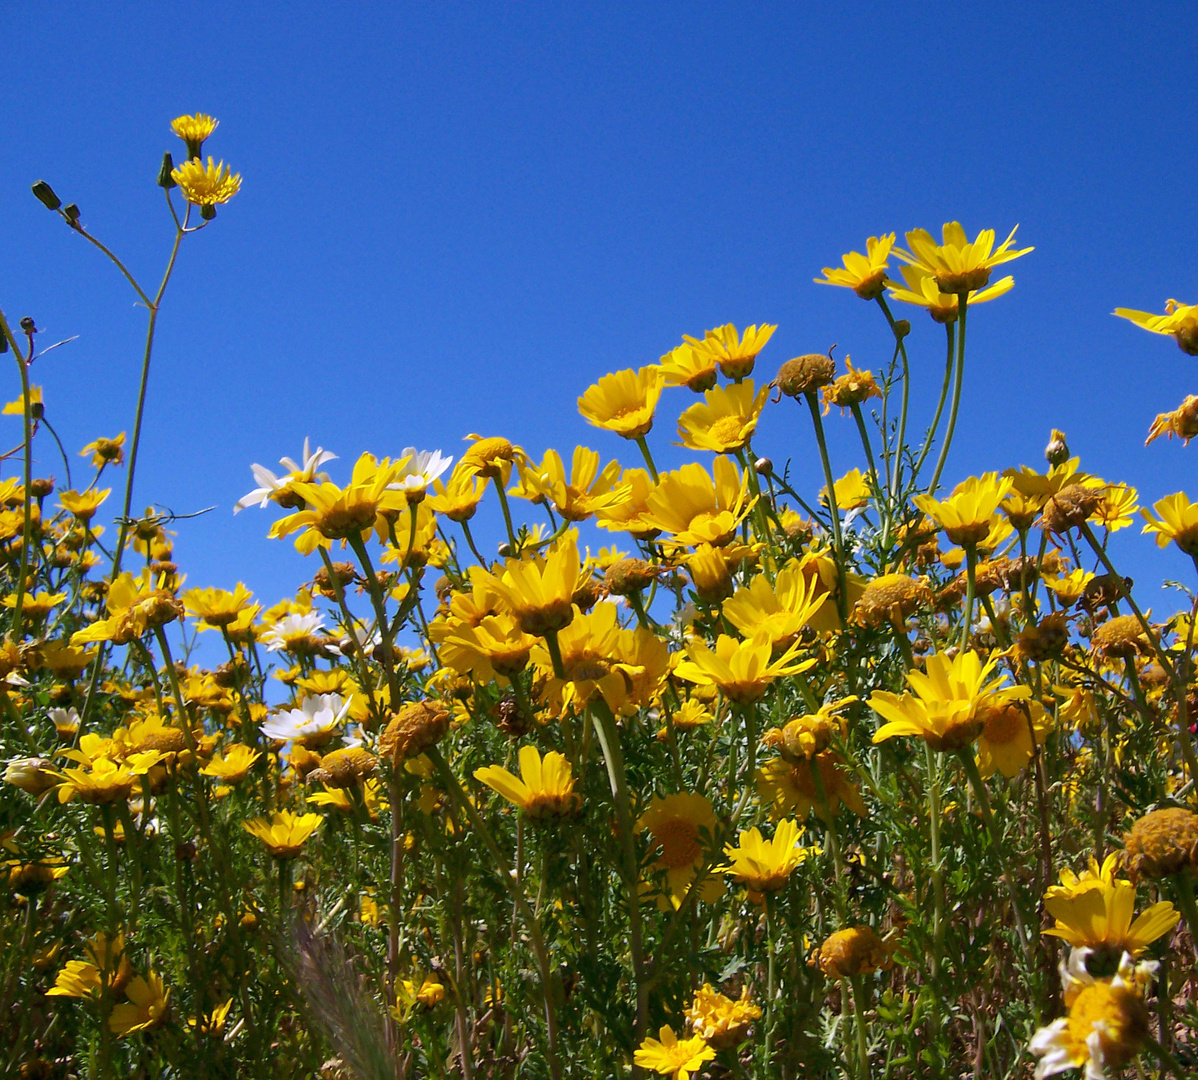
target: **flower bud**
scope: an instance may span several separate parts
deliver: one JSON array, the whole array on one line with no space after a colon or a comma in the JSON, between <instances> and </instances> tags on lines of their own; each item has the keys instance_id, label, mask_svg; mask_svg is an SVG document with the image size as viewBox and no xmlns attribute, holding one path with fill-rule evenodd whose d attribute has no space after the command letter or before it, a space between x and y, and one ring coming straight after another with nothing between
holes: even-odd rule
<instances>
[{"instance_id":1,"label":"flower bud","mask_svg":"<svg viewBox=\"0 0 1198 1080\"><path fill-rule=\"evenodd\" d=\"M79 220L80 214L80 210L77 204L72 203L63 208L63 213L72 227L76 229L80 229Z\"/></svg>"},{"instance_id":2,"label":"flower bud","mask_svg":"<svg viewBox=\"0 0 1198 1080\"><path fill-rule=\"evenodd\" d=\"M164 154L159 174L157 180L157 185L166 190L170 190L177 186L176 182L171 175L174 169L173 158L169 151Z\"/></svg>"},{"instance_id":3,"label":"flower bud","mask_svg":"<svg viewBox=\"0 0 1198 1080\"><path fill-rule=\"evenodd\" d=\"M911 322L904 318L895 321L893 325L893 331L897 339L902 339L909 335L911 328Z\"/></svg>"},{"instance_id":4,"label":"flower bud","mask_svg":"<svg viewBox=\"0 0 1198 1080\"><path fill-rule=\"evenodd\" d=\"M49 184L42 180L38 180L32 187L32 192L39 201L50 210L57 210L61 205L61 201Z\"/></svg>"},{"instance_id":5,"label":"flower bud","mask_svg":"<svg viewBox=\"0 0 1198 1080\"><path fill-rule=\"evenodd\" d=\"M1053 429L1048 444L1045 449L1045 457L1052 466L1060 465L1067 461L1070 455L1065 434L1057 429Z\"/></svg>"},{"instance_id":6,"label":"flower bud","mask_svg":"<svg viewBox=\"0 0 1198 1080\"><path fill-rule=\"evenodd\" d=\"M755 471L758 475L768 477L773 474L773 462L767 457L763 457L756 460L754 464Z\"/></svg>"}]
</instances>

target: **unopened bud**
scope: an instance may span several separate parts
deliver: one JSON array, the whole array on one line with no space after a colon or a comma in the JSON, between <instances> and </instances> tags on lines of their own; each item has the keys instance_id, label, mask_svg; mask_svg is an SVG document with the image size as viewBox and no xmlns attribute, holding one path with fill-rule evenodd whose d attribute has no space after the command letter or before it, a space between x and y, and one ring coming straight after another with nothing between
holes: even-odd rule
<instances>
[{"instance_id":1,"label":"unopened bud","mask_svg":"<svg viewBox=\"0 0 1198 1080\"><path fill-rule=\"evenodd\" d=\"M757 474L766 477L771 476L773 472L773 462L767 457L762 457L756 460L754 467Z\"/></svg>"},{"instance_id":2,"label":"unopened bud","mask_svg":"<svg viewBox=\"0 0 1198 1080\"><path fill-rule=\"evenodd\" d=\"M905 338L911 331L911 325L910 321L904 318L895 321L893 325L893 331L897 339Z\"/></svg>"},{"instance_id":3,"label":"unopened bud","mask_svg":"<svg viewBox=\"0 0 1198 1080\"><path fill-rule=\"evenodd\" d=\"M79 229L79 224L80 210L77 204L71 203L64 208L63 212L67 219L69 224L74 228Z\"/></svg>"},{"instance_id":4,"label":"unopened bud","mask_svg":"<svg viewBox=\"0 0 1198 1080\"><path fill-rule=\"evenodd\" d=\"M43 499L51 494L54 490L55 486L55 482L53 478L35 478L31 481L30 490L32 496L39 499Z\"/></svg>"},{"instance_id":5,"label":"unopened bud","mask_svg":"<svg viewBox=\"0 0 1198 1080\"><path fill-rule=\"evenodd\" d=\"M215 205L209 204L203 204L201 207L201 218L206 221L213 220L216 216L216 209Z\"/></svg>"},{"instance_id":6,"label":"unopened bud","mask_svg":"<svg viewBox=\"0 0 1198 1080\"><path fill-rule=\"evenodd\" d=\"M61 205L61 201L48 183L42 180L38 180L32 187L32 192L38 200L50 210L57 210Z\"/></svg>"},{"instance_id":7,"label":"unopened bud","mask_svg":"<svg viewBox=\"0 0 1198 1080\"><path fill-rule=\"evenodd\" d=\"M36 333L38 332L35 321L32 317L26 316L21 319L19 324L22 331L28 334Z\"/></svg>"},{"instance_id":8,"label":"unopened bud","mask_svg":"<svg viewBox=\"0 0 1198 1080\"><path fill-rule=\"evenodd\" d=\"M1070 454L1065 434L1059 430L1053 429L1048 444L1045 449L1045 456L1049 463L1054 466L1061 465L1069 459Z\"/></svg>"},{"instance_id":9,"label":"unopened bud","mask_svg":"<svg viewBox=\"0 0 1198 1080\"><path fill-rule=\"evenodd\" d=\"M510 544L506 542L503 542L498 545L497 553L502 558L507 558L512 554L512 550Z\"/></svg>"},{"instance_id":10,"label":"unopened bud","mask_svg":"<svg viewBox=\"0 0 1198 1080\"><path fill-rule=\"evenodd\" d=\"M166 190L174 189L177 185L172 175L174 168L172 154L168 151L164 155L157 181L158 186Z\"/></svg>"}]
</instances>

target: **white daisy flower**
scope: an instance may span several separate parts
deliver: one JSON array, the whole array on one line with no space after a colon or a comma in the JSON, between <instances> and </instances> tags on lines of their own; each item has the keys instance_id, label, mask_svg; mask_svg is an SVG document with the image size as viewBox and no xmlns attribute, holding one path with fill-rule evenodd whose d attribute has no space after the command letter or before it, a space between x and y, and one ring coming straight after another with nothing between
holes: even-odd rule
<instances>
[{"instance_id":1,"label":"white daisy flower","mask_svg":"<svg viewBox=\"0 0 1198 1080\"><path fill-rule=\"evenodd\" d=\"M339 694L325 694L305 697L297 708L278 711L260 726L263 737L283 742L298 742L310 747L328 742L337 732L349 710L353 698L343 699Z\"/></svg>"},{"instance_id":2,"label":"white daisy flower","mask_svg":"<svg viewBox=\"0 0 1198 1080\"><path fill-rule=\"evenodd\" d=\"M301 464L288 457L280 458L280 464L289 471L278 477L271 471L255 463L251 465L251 470L259 486L244 496L234 505L234 513L253 505L265 508L276 494L290 487L295 482L328 481L328 475L317 471L324 463L336 459L337 455L318 447L314 453L310 452L309 438L305 437Z\"/></svg>"}]
</instances>

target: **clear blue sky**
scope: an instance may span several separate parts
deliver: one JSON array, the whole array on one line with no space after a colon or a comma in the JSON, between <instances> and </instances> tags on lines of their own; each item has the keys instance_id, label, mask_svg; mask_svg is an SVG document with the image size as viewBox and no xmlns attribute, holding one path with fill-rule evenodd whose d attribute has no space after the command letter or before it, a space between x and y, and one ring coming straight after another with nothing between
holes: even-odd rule
<instances>
[{"instance_id":1,"label":"clear blue sky","mask_svg":"<svg viewBox=\"0 0 1198 1080\"><path fill-rule=\"evenodd\" d=\"M84 4L6 6L0 17L8 60L0 97L5 126L0 181L5 267L0 303L11 320L31 313L50 339L80 335L37 366L52 418L71 449L131 426L145 315L114 270L29 195L30 182L43 177L148 281L160 273L172 233L155 177L175 114L206 110L222 121L207 149L243 173L243 189L209 230L188 239L163 310L136 501L214 513L178 526L177 554L193 585L247 583L269 604L314 571L288 545L264 539L273 512L230 513L233 502L253 485L248 464L297 455L304 436L340 454L338 479L361 450L393 455L408 444L459 454L467 431L506 435L536 454L582 442L633 465L636 449L583 423L574 399L602 373L653 362L681 338L725 322L780 325L759 363L766 379L790 356L838 344L860 366L882 367L889 354L880 317L846 290L814 286L812 277L873 234L960 219L969 231L1020 225L1019 239L1037 251L1012 265L1016 289L975 313L962 423L946 479L1023 463L1039 466L1049 427L1062 427L1088 470L1138 485L1146 502L1183 487L1198 498L1196 447L1142 442L1152 417L1198 389L1198 361L1109 314L1116 305L1163 310L1164 299L1198 300L1193 241L1198 229L1194 4L474 4ZM809 420L789 401L764 416L758 448L785 460L811 493L820 485ZM943 332L914 310L915 391L927 412L942 370ZM1136 537L1126 560L1140 584L1187 573L1181 560ZM668 393L651 440L661 463L678 462L673 420L691 396ZM849 421L831 423L836 473L862 463ZM47 442L40 471L63 475ZM1162 613L1177 605L1151 590L1146 600ZM17 397L16 371L7 372L5 398Z\"/></svg>"}]
</instances>

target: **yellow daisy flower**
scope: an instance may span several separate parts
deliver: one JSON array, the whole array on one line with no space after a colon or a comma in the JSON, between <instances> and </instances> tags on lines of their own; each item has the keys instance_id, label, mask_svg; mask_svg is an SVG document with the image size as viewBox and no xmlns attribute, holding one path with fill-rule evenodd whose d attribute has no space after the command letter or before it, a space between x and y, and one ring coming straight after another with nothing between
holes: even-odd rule
<instances>
[{"instance_id":1,"label":"yellow daisy flower","mask_svg":"<svg viewBox=\"0 0 1198 1080\"><path fill-rule=\"evenodd\" d=\"M556 450L549 449L540 465L530 461L519 465L520 483L508 491L509 495L534 501L548 501L558 513L568 521L575 522L585 520L600 510L620 504L629 489L620 482L621 468L617 461L610 461L600 470L600 453L579 445L574 451L570 473L566 473L561 457Z\"/></svg>"},{"instance_id":2,"label":"yellow daisy flower","mask_svg":"<svg viewBox=\"0 0 1198 1080\"><path fill-rule=\"evenodd\" d=\"M730 323L705 332L703 342L684 335L684 341L696 349L715 358L721 371L727 378L739 380L752 372L756 357L777 329L776 325L761 324L747 327L742 335L738 334L735 326Z\"/></svg>"},{"instance_id":3,"label":"yellow daisy flower","mask_svg":"<svg viewBox=\"0 0 1198 1080\"><path fill-rule=\"evenodd\" d=\"M798 844L800 827L794 819L782 819L777 822L774 835L770 840L763 839L760 830L755 827L745 832L740 832L737 845L725 845L724 852L730 862L718 869L757 894L775 892L783 888L791 873L810 856L819 853L819 848L804 848Z\"/></svg>"},{"instance_id":4,"label":"yellow daisy flower","mask_svg":"<svg viewBox=\"0 0 1198 1080\"><path fill-rule=\"evenodd\" d=\"M743 448L755 432L758 420L769 396L769 385L756 392L752 378L723 388L715 387L705 392L705 402L692 405L682 413L678 421L678 434L684 447L697 450L709 450L719 454L729 453Z\"/></svg>"},{"instance_id":5,"label":"yellow daisy flower","mask_svg":"<svg viewBox=\"0 0 1198 1080\"><path fill-rule=\"evenodd\" d=\"M918 736L937 750L959 750L973 743L981 733L984 723L977 715L980 703L990 704L1031 697L1027 687L1014 687L999 692L1003 676L987 681L999 658L993 655L984 663L974 651L963 651L951 658L941 652L927 657L926 673L914 669L906 675L908 683L915 694L898 695L877 690L867 702L886 722L872 737L875 744L897 735Z\"/></svg>"},{"instance_id":6,"label":"yellow daisy flower","mask_svg":"<svg viewBox=\"0 0 1198 1080\"><path fill-rule=\"evenodd\" d=\"M1091 857L1089 869L1079 875L1066 868L1060 871L1061 885L1049 887L1045 896L1045 907L1055 921L1054 927L1042 931L1047 935L1059 937L1072 946L1103 950L1116 959L1125 951L1135 958L1139 957L1152 942L1174 929L1181 917L1171 902L1164 901L1151 905L1133 920L1137 888L1129 881L1115 878L1119 855L1113 852L1100 867Z\"/></svg>"},{"instance_id":7,"label":"yellow daisy flower","mask_svg":"<svg viewBox=\"0 0 1198 1080\"><path fill-rule=\"evenodd\" d=\"M1190 355L1198 355L1198 305L1186 305L1170 298L1166 303L1166 314L1159 315L1132 309L1118 308L1113 312L1116 316L1127 319L1143 329L1159 334L1173 336L1182 350Z\"/></svg>"},{"instance_id":8,"label":"yellow daisy flower","mask_svg":"<svg viewBox=\"0 0 1198 1080\"><path fill-rule=\"evenodd\" d=\"M1175 435L1182 439L1183 445L1187 445L1190 440L1198 436L1198 395L1187 395L1183 402L1175 411L1158 414L1151 427L1145 445L1166 434L1170 439Z\"/></svg>"},{"instance_id":9,"label":"yellow daisy flower","mask_svg":"<svg viewBox=\"0 0 1198 1080\"><path fill-rule=\"evenodd\" d=\"M959 295L942 290L933 275L916 266L904 266L899 269L906 284L905 288L892 282L889 286L891 299L926 308L933 321L943 325L955 322L958 316ZM1006 276L986 288L970 291L967 302L970 307L996 298L1011 290L1014 284L1014 277Z\"/></svg>"},{"instance_id":10,"label":"yellow daisy flower","mask_svg":"<svg viewBox=\"0 0 1198 1080\"><path fill-rule=\"evenodd\" d=\"M1180 550L1194 558L1198 558L1198 504L1192 503L1184 492L1177 492L1155 503L1153 508L1159 517L1155 517L1144 508L1139 511L1147 523L1142 530L1143 534L1153 533L1159 547L1164 548L1171 541L1177 544Z\"/></svg>"},{"instance_id":11,"label":"yellow daisy flower","mask_svg":"<svg viewBox=\"0 0 1198 1080\"><path fill-rule=\"evenodd\" d=\"M134 977L125 988L126 1001L113 1007L108 1019L108 1027L114 1034L123 1035L154 1028L165 1021L170 996L159 976L152 972L146 977Z\"/></svg>"},{"instance_id":12,"label":"yellow daisy flower","mask_svg":"<svg viewBox=\"0 0 1198 1080\"><path fill-rule=\"evenodd\" d=\"M730 1049L742 1043L748 1036L753 1021L761 1017L762 1009L750 1001L748 987L743 987L740 999L733 999L715 991L710 984L705 983L695 994L691 1006L685 1012L687 1019L696 1035L701 1037L717 1050Z\"/></svg>"},{"instance_id":13,"label":"yellow daisy flower","mask_svg":"<svg viewBox=\"0 0 1198 1080\"><path fill-rule=\"evenodd\" d=\"M672 533L675 543L688 546L706 543L721 546L732 540L740 524L749 513L756 500L750 498L748 479L728 457L720 456L714 460L712 475L697 463L690 463L677 470L662 475L658 484L646 497L646 510L639 517L640 524Z\"/></svg>"},{"instance_id":14,"label":"yellow daisy flower","mask_svg":"<svg viewBox=\"0 0 1198 1080\"><path fill-rule=\"evenodd\" d=\"M577 403L580 414L592 425L615 433L625 438L634 439L645 435L652 427L656 407L666 380L659 366L645 366L634 372L629 369L605 375L585 391Z\"/></svg>"},{"instance_id":15,"label":"yellow daisy flower","mask_svg":"<svg viewBox=\"0 0 1198 1080\"><path fill-rule=\"evenodd\" d=\"M983 288L988 284L993 267L1015 259L1031 251L1032 247L1016 250L1011 247L1017 227L1013 228L1007 239L994 250L995 232L991 229L982 230L971 243L959 222L944 223L942 231L943 243L939 245L925 229L915 229L905 234L910 250L895 248L894 255L931 275L942 292L960 294Z\"/></svg>"},{"instance_id":16,"label":"yellow daisy flower","mask_svg":"<svg viewBox=\"0 0 1198 1080\"><path fill-rule=\"evenodd\" d=\"M821 588L817 575L806 575L799 561L791 560L778 573L772 584L766 574L756 575L748 586L739 588L734 596L723 603L722 613L743 637L750 638L759 633L767 635L773 649L779 652L794 643L800 634L822 610L829 598L829 593Z\"/></svg>"},{"instance_id":17,"label":"yellow daisy flower","mask_svg":"<svg viewBox=\"0 0 1198 1080\"><path fill-rule=\"evenodd\" d=\"M952 543L962 545L982 543L989 535L997 509L1012 489L1014 481L1011 477L999 477L993 473L987 473L980 477L971 477L957 485L948 499L940 500L928 494L916 495L913 500L916 506L939 524Z\"/></svg>"},{"instance_id":18,"label":"yellow daisy flower","mask_svg":"<svg viewBox=\"0 0 1198 1080\"><path fill-rule=\"evenodd\" d=\"M233 174L223 161L218 164L209 156L206 167L198 157L186 161L172 171L171 176L188 202L206 209L228 202L239 190L241 185L241 174Z\"/></svg>"},{"instance_id":19,"label":"yellow daisy flower","mask_svg":"<svg viewBox=\"0 0 1198 1080\"><path fill-rule=\"evenodd\" d=\"M700 793L679 793L666 796L655 796L636 822L634 831L639 835L649 831L654 850L659 852L652 866L666 875L667 896L661 897L663 909L677 908L685 897L703 861L703 843L711 841L719 829L719 823L710 801ZM700 886L699 899L712 903L724 890L723 880L709 874Z\"/></svg>"},{"instance_id":20,"label":"yellow daisy flower","mask_svg":"<svg viewBox=\"0 0 1198 1080\"><path fill-rule=\"evenodd\" d=\"M519 779L507 770L498 766L488 766L474 771L475 779L495 791L505 799L518 807L532 820L542 820L573 815L581 806L581 797L573 791L575 782L569 762L559 753L551 751L542 758L535 746L525 745L520 748L518 755L521 775Z\"/></svg>"},{"instance_id":21,"label":"yellow daisy flower","mask_svg":"<svg viewBox=\"0 0 1198 1080\"><path fill-rule=\"evenodd\" d=\"M670 1077L674 1080L689 1080L691 1073L702 1068L703 1064L715 1058L715 1050L707 1044L703 1038L698 1036L682 1040L678 1039L670 1026L666 1025L659 1029L659 1040L647 1036L634 1054L634 1064Z\"/></svg>"},{"instance_id":22,"label":"yellow daisy flower","mask_svg":"<svg viewBox=\"0 0 1198 1080\"><path fill-rule=\"evenodd\" d=\"M815 283L834 285L851 288L859 298L866 300L874 300L881 296L885 288L889 256L896 239L894 232L887 235L867 238L867 252L864 256L854 250L842 256L843 269L823 267L823 277L814 279Z\"/></svg>"},{"instance_id":23,"label":"yellow daisy flower","mask_svg":"<svg viewBox=\"0 0 1198 1080\"><path fill-rule=\"evenodd\" d=\"M689 659L676 664L675 674L682 679L702 685L716 686L731 700L739 704L749 704L760 699L774 679L807 671L816 664L814 659L796 660L797 642L772 661L772 644L767 634L759 633L747 641L741 641L723 634L719 635L714 652L703 640L695 639L688 643L686 650Z\"/></svg>"},{"instance_id":24,"label":"yellow daisy flower","mask_svg":"<svg viewBox=\"0 0 1198 1080\"><path fill-rule=\"evenodd\" d=\"M678 346L669 353L662 356L658 366L667 385L685 386L697 393L701 393L716 385L718 359L716 355L690 343L695 339L688 338L686 343Z\"/></svg>"},{"instance_id":25,"label":"yellow daisy flower","mask_svg":"<svg viewBox=\"0 0 1198 1080\"><path fill-rule=\"evenodd\" d=\"M299 815L287 810L275 812L271 819L257 818L242 822L243 828L264 843L270 855L276 859L293 858L299 854L305 842L324 823L321 815L315 813Z\"/></svg>"},{"instance_id":26,"label":"yellow daisy flower","mask_svg":"<svg viewBox=\"0 0 1198 1080\"><path fill-rule=\"evenodd\" d=\"M85 446L79 456L85 456L91 455L93 467L98 468L110 464L116 466L122 464L124 457L123 449L127 433L123 432L111 439L100 437Z\"/></svg>"}]
</instances>

